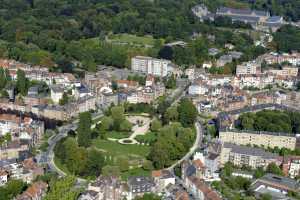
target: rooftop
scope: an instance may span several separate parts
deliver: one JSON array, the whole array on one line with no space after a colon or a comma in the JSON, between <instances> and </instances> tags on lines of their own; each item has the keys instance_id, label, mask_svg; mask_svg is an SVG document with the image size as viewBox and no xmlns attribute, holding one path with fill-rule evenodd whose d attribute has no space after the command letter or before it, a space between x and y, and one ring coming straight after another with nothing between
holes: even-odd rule
<instances>
[{"instance_id":1,"label":"rooftop","mask_svg":"<svg viewBox=\"0 0 300 200\"><path fill-rule=\"evenodd\" d=\"M230 148L232 152L240 154L256 156L258 156L262 157L266 159L276 159L278 156L275 154L271 153L259 148L254 148L246 146L235 145L235 144L225 142L223 146L225 148Z\"/></svg>"}]
</instances>

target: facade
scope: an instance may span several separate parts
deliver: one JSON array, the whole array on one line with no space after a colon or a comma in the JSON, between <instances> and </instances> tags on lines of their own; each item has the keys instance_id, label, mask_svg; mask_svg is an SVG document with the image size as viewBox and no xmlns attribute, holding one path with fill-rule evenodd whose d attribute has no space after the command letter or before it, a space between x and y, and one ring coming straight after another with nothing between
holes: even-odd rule
<instances>
[{"instance_id":1,"label":"facade","mask_svg":"<svg viewBox=\"0 0 300 200\"><path fill-rule=\"evenodd\" d=\"M123 194L124 190L123 184L121 182L118 178L114 177L108 177L100 176L93 182L88 185L88 187L87 191L82 194L79 198L79 200L106 200L123 200L124 198Z\"/></svg>"},{"instance_id":2,"label":"facade","mask_svg":"<svg viewBox=\"0 0 300 200\"><path fill-rule=\"evenodd\" d=\"M6 171L2 169L0 169L0 187L4 185L8 182L8 175L7 171Z\"/></svg>"},{"instance_id":3,"label":"facade","mask_svg":"<svg viewBox=\"0 0 300 200\"><path fill-rule=\"evenodd\" d=\"M236 166L248 166L255 169L259 167L264 167L264 168L269 165L268 164L272 163L281 164L278 160L278 156L272 153L266 152L265 150L258 148L254 148L245 146L241 146L225 142L227 143L223 143L223 144L220 156L220 164L223 165L228 162L232 163Z\"/></svg>"},{"instance_id":4,"label":"facade","mask_svg":"<svg viewBox=\"0 0 300 200\"><path fill-rule=\"evenodd\" d=\"M243 63L239 65L237 65L236 72L236 74L237 76L242 75L256 75L261 73L260 69L260 65L254 62L245 62L247 63Z\"/></svg>"},{"instance_id":5,"label":"facade","mask_svg":"<svg viewBox=\"0 0 300 200\"><path fill-rule=\"evenodd\" d=\"M146 193L149 193L154 192L155 188L155 185L153 179L150 177L136 176L138 177L131 177L129 178L127 183L129 188L127 199L131 200L138 196L142 196Z\"/></svg>"},{"instance_id":6,"label":"facade","mask_svg":"<svg viewBox=\"0 0 300 200\"><path fill-rule=\"evenodd\" d=\"M220 140L223 142L228 142L233 143L239 145L254 145L268 147L274 148L275 147L282 148L284 147L289 149L294 150L296 146L296 138L295 136L283 133L260 132L248 131L249 132L244 131L232 130L220 130L219 135Z\"/></svg>"},{"instance_id":7,"label":"facade","mask_svg":"<svg viewBox=\"0 0 300 200\"><path fill-rule=\"evenodd\" d=\"M286 156L283 161L282 168L282 170L285 176L290 176L288 177L294 178L298 177L300 174L300 156Z\"/></svg>"},{"instance_id":8,"label":"facade","mask_svg":"<svg viewBox=\"0 0 300 200\"><path fill-rule=\"evenodd\" d=\"M167 186L171 185L175 185L175 179L174 175L173 175L167 170L158 170L156 171L152 171L152 177L154 181L156 189L155 188L156 192L163 192L164 189L168 187Z\"/></svg>"},{"instance_id":9,"label":"facade","mask_svg":"<svg viewBox=\"0 0 300 200\"><path fill-rule=\"evenodd\" d=\"M54 103L58 104L60 100L63 96L64 90L61 86L57 85L53 85L51 88L51 98Z\"/></svg>"},{"instance_id":10,"label":"facade","mask_svg":"<svg viewBox=\"0 0 300 200\"><path fill-rule=\"evenodd\" d=\"M171 61L167 60L153 58L149 57L141 56L136 56L131 59L131 69L136 72L142 72L140 73L150 74L156 76L164 77L173 72L173 67Z\"/></svg>"}]
</instances>

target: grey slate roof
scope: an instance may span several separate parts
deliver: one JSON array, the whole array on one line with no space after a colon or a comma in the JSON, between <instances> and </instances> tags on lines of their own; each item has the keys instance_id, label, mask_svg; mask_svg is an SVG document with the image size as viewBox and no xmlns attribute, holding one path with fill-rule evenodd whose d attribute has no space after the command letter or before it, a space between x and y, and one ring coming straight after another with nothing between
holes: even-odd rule
<instances>
[{"instance_id":1,"label":"grey slate roof","mask_svg":"<svg viewBox=\"0 0 300 200\"><path fill-rule=\"evenodd\" d=\"M225 142L223 147L226 148L230 148L232 152L240 154L255 156L259 156L264 158L265 159L276 159L278 157L277 155L266 151L260 148L256 148L245 146L236 145L234 144Z\"/></svg>"}]
</instances>

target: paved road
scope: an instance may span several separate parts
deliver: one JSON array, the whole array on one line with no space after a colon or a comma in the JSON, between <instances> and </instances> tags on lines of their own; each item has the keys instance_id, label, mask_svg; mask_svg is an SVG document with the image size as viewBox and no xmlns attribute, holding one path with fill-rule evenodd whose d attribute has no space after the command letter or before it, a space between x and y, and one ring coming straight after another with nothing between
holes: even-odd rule
<instances>
[{"instance_id":1,"label":"paved road","mask_svg":"<svg viewBox=\"0 0 300 200\"><path fill-rule=\"evenodd\" d=\"M172 171L175 167L176 166L185 160L187 160L192 156L196 149L200 147L202 142L203 136L203 129L201 124L197 121L195 124L196 130L196 139L193 145L190 149L188 153L183 157L171 166L168 168L166 169Z\"/></svg>"},{"instance_id":2,"label":"paved road","mask_svg":"<svg viewBox=\"0 0 300 200\"><path fill-rule=\"evenodd\" d=\"M58 134L54 135L55 136L49 138L48 141L49 146L46 152L47 163L50 170L55 172L59 175L61 176L65 176L66 174L55 165L54 160L54 150L55 146L62 138L67 137L67 135L68 131L72 130L76 130L78 125L79 120L75 120L70 124L68 124L58 128ZM102 116L104 114L101 112L99 112L91 115L93 120ZM77 181L77 182L81 183L86 181L83 179L78 178Z\"/></svg>"}]
</instances>

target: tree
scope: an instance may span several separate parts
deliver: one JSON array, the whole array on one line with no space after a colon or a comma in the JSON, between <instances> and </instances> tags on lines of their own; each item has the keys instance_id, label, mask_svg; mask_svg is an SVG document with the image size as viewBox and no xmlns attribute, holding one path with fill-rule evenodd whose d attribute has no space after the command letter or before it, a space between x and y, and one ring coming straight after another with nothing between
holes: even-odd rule
<instances>
[{"instance_id":1,"label":"tree","mask_svg":"<svg viewBox=\"0 0 300 200\"><path fill-rule=\"evenodd\" d=\"M110 112L114 122L114 126L115 130L119 130L120 128L120 126L122 122L125 118L124 113L124 108L121 106L115 106L111 108Z\"/></svg>"},{"instance_id":2,"label":"tree","mask_svg":"<svg viewBox=\"0 0 300 200\"><path fill-rule=\"evenodd\" d=\"M116 165L117 165L121 172L124 172L129 170L129 161L127 157L118 157L116 161Z\"/></svg>"},{"instance_id":3,"label":"tree","mask_svg":"<svg viewBox=\"0 0 300 200\"><path fill-rule=\"evenodd\" d=\"M102 169L102 174L105 176L114 176L119 177L120 175L120 170L118 166L114 166L106 165L108 166L104 166Z\"/></svg>"},{"instance_id":4,"label":"tree","mask_svg":"<svg viewBox=\"0 0 300 200\"><path fill-rule=\"evenodd\" d=\"M67 177L59 179L54 180L50 182L50 187L49 191L44 198L46 200L52 200L56 199L65 200L73 200L78 198L79 192L78 190L72 190L73 185L74 186L76 179L75 181L75 177L69 176L67 176Z\"/></svg>"},{"instance_id":5,"label":"tree","mask_svg":"<svg viewBox=\"0 0 300 200\"><path fill-rule=\"evenodd\" d=\"M88 151L87 165L86 170L87 174L92 175L96 177L100 175L102 168L104 164L104 158L102 154L102 153L95 149L92 149Z\"/></svg>"},{"instance_id":6,"label":"tree","mask_svg":"<svg viewBox=\"0 0 300 200\"><path fill-rule=\"evenodd\" d=\"M154 119L151 123L150 127L151 131L155 132L159 130L162 126L161 122L157 119Z\"/></svg>"},{"instance_id":7,"label":"tree","mask_svg":"<svg viewBox=\"0 0 300 200\"><path fill-rule=\"evenodd\" d=\"M105 131L107 131L111 129L113 125L113 119L111 117L105 116L101 119L100 130Z\"/></svg>"},{"instance_id":8,"label":"tree","mask_svg":"<svg viewBox=\"0 0 300 200\"><path fill-rule=\"evenodd\" d=\"M127 132L131 131L132 127L132 125L129 121L125 119L125 120L122 121L120 125L120 131L124 131Z\"/></svg>"},{"instance_id":9,"label":"tree","mask_svg":"<svg viewBox=\"0 0 300 200\"><path fill-rule=\"evenodd\" d=\"M254 171L254 177L257 178L257 179L262 177L263 175L264 177L265 172L263 168L260 167L258 168Z\"/></svg>"},{"instance_id":10,"label":"tree","mask_svg":"<svg viewBox=\"0 0 300 200\"><path fill-rule=\"evenodd\" d=\"M178 106L177 110L179 114L179 120L184 127L192 126L196 120L198 113L196 108L190 100L186 99L182 99L180 102L179 106Z\"/></svg>"},{"instance_id":11,"label":"tree","mask_svg":"<svg viewBox=\"0 0 300 200\"><path fill-rule=\"evenodd\" d=\"M19 194L23 192L26 188L27 184L20 180L9 180L7 184L5 186L1 187L0 188L0 200L4 200L13 199Z\"/></svg>"},{"instance_id":12,"label":"tree","mask_svg":"<svg viewBox=\"0 0 300 200\"><path fill-rule=\"evenodd\" d=\"M267 167L266 171L269 173L272 173L277 175L281 175L282 177L283 173L282 170L274 163L270 163Z\"/></svg>"},{"instance_id":13,"label":"tree","mask_svg":"<svg viewBox=\"0 0 300 200\"><path fill-rule=\"evenodd\" d=\"M172 107L169 107L166 111L164 115L164 117L167 122L172 121L176 121L178 118L179 113L178 112L176 107L174 106L170 106Z\"/></svg>"},{"instance_id":14,"label":"tree","mask_svg":"<svg viewBox=\"0 0 300 200\"><path fill-rule=\"evenodd\" d=\"M90 146L91 140L91 126L92 122L91 113L89 112L83 112L85 113L80 113L79 118L79 123L77 131L78 138L78 142L79 146L87 147Z\"/></svg>"},{"instance_id":15,"label":"tree","mask_svg":"<svg viewBox=\"0 0 300 200\"><path fill-rule=\"evenodd\" d=\"M154 194L150 193L151 194L145 194L141 197L137 197L133 200L160 200L162 199L158 196Z\"/></svg>"},{"instance_id":16,"label":"tree","mask_svg":"<svg viewBox=\"0 0 300 200\"><path fill-rule=\"evenodd\" d=\"M64 105L68 103L69 99L68 94L65 92L64 92L62 97L59 101L60 106L61 105Z\"/></svg>"},{"instance_id":17,"label":"tree","mask_svg":"<svg viewBox=\"0 0 300 200\"><path fill-rule=\"evenodd\" d=\"M167 79L165 81L165 87L168 89L175 89L176 87L176 79L174 74L170 75L172 76L167 77Z\"/></svg>"},{"instance_id":18,"label":"tree","mask_svg":"<svg viewBox=\"0 0 300 200\"><path fill-rule=\"evenodd\" d=\"M27 95L28 85L28 81L26 77L25 76L25 72L19 69L18 68L17 75L17 81L16 86L18 93L19 93L24 96Z\"/></svg>"}]
</instances>

